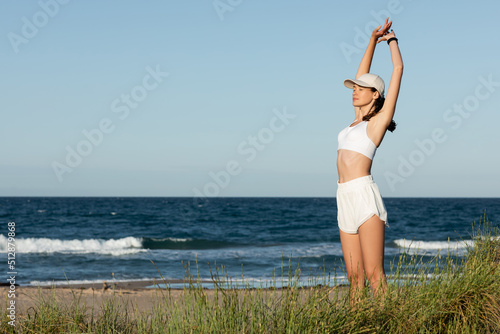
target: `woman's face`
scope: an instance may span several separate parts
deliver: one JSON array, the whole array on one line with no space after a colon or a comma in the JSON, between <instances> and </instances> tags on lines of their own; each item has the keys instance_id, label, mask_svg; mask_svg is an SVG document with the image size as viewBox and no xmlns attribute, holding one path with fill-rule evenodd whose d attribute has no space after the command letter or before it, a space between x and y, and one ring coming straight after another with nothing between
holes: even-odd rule
<instances>
[{"instance_id":1,"label":"woman's face","mask_svg":"<svg viewBox=\"0 0 500 334\"><path fill-rule=\"evenodd\" d=\"M353 106L357 107L361 107L367 105L369 105L374 99L378 98L378 92L373 92L371 88L363 87L354 84L353 88L353 92L352 96L353 102Z\"/></svg>"}]
</instances>

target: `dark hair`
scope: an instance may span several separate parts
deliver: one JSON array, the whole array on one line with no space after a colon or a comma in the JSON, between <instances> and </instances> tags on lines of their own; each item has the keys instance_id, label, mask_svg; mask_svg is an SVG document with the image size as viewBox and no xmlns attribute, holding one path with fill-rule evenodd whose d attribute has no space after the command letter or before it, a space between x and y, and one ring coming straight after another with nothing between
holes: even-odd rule
<instances>
[{"instance_id":1,"label":"dark hair","mask_svg":"<svg viewBox=\"0 0 500 334\"><path fill-rule=\"evenodd\" d=\"M382 108L384 104L385 100L385 98L380 95L379 96L375 101L372 109L367 115L363 117L363 121L368 121L379 112ZM396 129L396 125L398 125L392 119L391 122L388 127L387 130L391 131L392 132ZM374 87L370 89L374 92L377 91Z\"/></svg>"}]
</instances>

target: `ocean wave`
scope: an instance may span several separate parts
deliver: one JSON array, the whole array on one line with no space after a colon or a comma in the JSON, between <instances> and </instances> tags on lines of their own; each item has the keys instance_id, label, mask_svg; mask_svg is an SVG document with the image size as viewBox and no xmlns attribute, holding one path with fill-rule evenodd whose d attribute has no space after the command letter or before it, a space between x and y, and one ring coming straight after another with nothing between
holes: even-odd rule
<instances>
[{"instance_id":1,"label":"ocean wave","mask_svg":"<svg viewBox=\"0 0 500 334\"><path fill-rule=\"evenodd\" d=\"M428 252L435 253L442 250L447 251L456 251L463 252L469 247L474 246L474 240L444 241L428 241L416 240L398 239L393 242L403 250L407 250L414 253L415 252L424 253Z\"/></svg>"},{"instance_id":2,"label":"ocean wave","mask_svg":"<svg viewBox=\"0 0 500 334\"><path fill-rule=\"evenodd\" d=\"M44 238L16 238L15 242L16 246L16 252L21 253L72 253L76 254L95 253L116 256L131 254L142 252L149 250L205 250L226 248L240 245L228 242L198 239L184 238L148 238L134 237L131 236L117 239L77 239L67 240ZM0 235L0 252L7 252L7 239L5 235Z\"/></svg>"},{"instance_id":3,"label":"ocean wave","mask_svg":"<svg viewBox=\"0 0 500 334\"><path fill-rule=\"evenodd\" d=\"M97 253L107 255L117 256L137 253L146 251L142 246L141 238L129 237L124 238L103 240L105 239L88 239L78 240L80 239L67 240L44 238L15 238L16 253L61 253L76 254ZM4 235L0 235L0 252L7 252L7 243L8 239Z\"/></svg>"},{"instance_id":4,"label":"ocean wave","mask_svg":"<svg viewBox=\"0 0 500 334\"><path fill-rule=\"evenodd\" d=\"M113 279L113 276L108 279L82 280L75 280L53 281L55 280L40 281L34 280L29 282L28 286L40 286L44 287L57 285L58 286L79 285L77 284L88 285L93 285L102 286L103 282L107 282L108 284L115 283L122 283L133 282L146 281L144 282L153 281L162 281L157 278L148 278L126 279Z\"/></svg>"}]
</instances>

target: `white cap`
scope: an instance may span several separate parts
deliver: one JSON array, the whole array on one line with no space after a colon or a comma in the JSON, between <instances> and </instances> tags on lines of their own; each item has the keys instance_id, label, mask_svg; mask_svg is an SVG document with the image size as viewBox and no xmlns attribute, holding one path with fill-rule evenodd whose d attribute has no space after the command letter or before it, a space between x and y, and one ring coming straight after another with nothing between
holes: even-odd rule
<instances>
[{"instance_id":1,"label":"white cap","mask_svg":"<svg viewBox=\"0 0 500 334\"><path fill-rule=\"evenodd\" d=\"M357 79L346 79L343 84L348 88L352 89L355 84L359 86L364 87L375 88L383 98L384 94L385 86L383 79L377 75L368 73L362 75Z\"/></svg>"}]
</instances>

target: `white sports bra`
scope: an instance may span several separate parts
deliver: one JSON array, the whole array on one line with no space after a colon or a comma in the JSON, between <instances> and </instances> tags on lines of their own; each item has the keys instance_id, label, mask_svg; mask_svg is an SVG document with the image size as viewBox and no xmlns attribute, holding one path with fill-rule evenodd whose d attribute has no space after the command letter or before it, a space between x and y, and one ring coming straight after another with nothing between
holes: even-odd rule
<instances>
[{"instance_id":1,"label":"white sports bra","mask_svg":"<svg viewBox=\"0 0 500 334\"><path fill-rule=\"evenodd\" d=\"M339 133L338 138L338 150L344 149L354 151L362 154L372 160L375 154L377 148L376 146L367 135L367 126L368 122L363 121L352 127L348 126Z\"/></svg>"}]
</instances>

